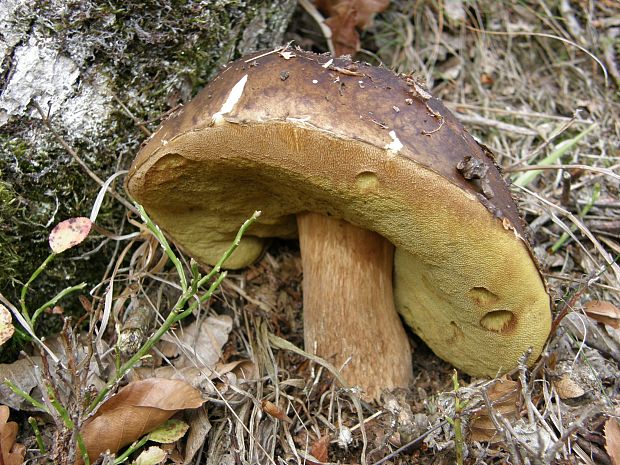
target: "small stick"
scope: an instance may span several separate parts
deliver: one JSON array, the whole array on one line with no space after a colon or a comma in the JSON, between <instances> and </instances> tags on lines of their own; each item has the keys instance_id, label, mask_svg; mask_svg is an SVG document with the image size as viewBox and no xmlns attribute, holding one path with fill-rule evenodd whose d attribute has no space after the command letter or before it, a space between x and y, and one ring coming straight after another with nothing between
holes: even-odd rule
<instances>
[{"instance_id":1,"label":"small stick","mask_svg":"<svg viewBox=\"0 0 620 465\"><path fill-rule=\"evenodd\" d=\"M101 186L104 186L104 181L96 175L78 155L76 151L69 145L51 125L47 115L44 112L40 105L35 101L33 104L42 118L43 123L50 131L54 137L80 166L85 170L87 174ZM135 207L127 200L110 187L106 189L111 195L128 209L137 215L139 215Z\"/></svg>"},{"instance_id":2,"label":"small stick","mask_svg":"<svg viewBox=\"0 0 620 465\"><path fill-rule=\"evenodd\" d=\"M133 121L136 126L147 136L151 136L152 132L144 125L144 123L137 118L112 90L108 90L108 91L115 101L120 105L123 110Z\"/></svg>"},{"instance_id":3,"label":"small stick","mask_svg":"<svg viewBox=\"0 0 620 465\"><path fill-rule=\"evenodd\" d=\"M302 7L315 21L319 27L327 43L330 54L335 57L336 55L335 50L332 39L332 32L330 28L325 23L325 18L321 14L313 3L308 0L299 0L299 3Z\"/></svg>"}]
</instances>

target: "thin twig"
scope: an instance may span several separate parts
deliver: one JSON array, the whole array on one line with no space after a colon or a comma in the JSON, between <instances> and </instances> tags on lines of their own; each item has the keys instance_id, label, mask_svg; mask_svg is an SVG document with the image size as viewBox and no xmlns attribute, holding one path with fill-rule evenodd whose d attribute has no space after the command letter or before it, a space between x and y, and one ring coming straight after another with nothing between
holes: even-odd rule
<instances>
[{"instance_id":1,"label":"thin twig","mask_svg":"<svg viewBox=\"0 0 620 465\"><path fill-rule=\"evenodd\" d=\"M332 36L332 32L330 28L325 23L325 19L313 3L308 0L299 0L300 5L314 20L319 27L327 43L328 48L331 55L335 57L336 56L335 49L333 43Z\"/></svg>"},{"instance_id":2,"label":"thin twig","mask_svg":"<svg viewBox=\"0 0 620 465\"><path fill-rule=\"evenodd\" d=\"M502 31L492 31L484 30L469 26L465 26L470 30L482 33L488 35L497 35L514 37L518 36L533 37L543 37L561 41L562 42L574 46L586 54L597 63L602 70L604 75L605 87L609 87L609 80L607 68L603 62L595 55L584 47L576 43L575 42L559 36L547 33L539 32Z\"/></svg>"},{"instance_id":3,"label":"thin twig","mask_svg":"<svg viewBox=\"0 0 620 465\"><path fill-rule=\"evenodd\" d=\"M68 144L52 126L48 117L41 107L37 102L33 102L33 104L40 115L43 123L53 135L54 137L80 166L83 168L88 175L90 177L101 186L104 186L104 181L96 175L78 155L76 151ZM137 215L138 213L135 207L127 200L110 187L106 189L111 195L128 209Z\"/></svg>"},{"instance_id":4,"label":"thin twig","mask_svg":"<svg viewBox=\"0 0 620 465\"><path fill-rule=\"evenodd\" d=\"M609 176L620 181L620 175L613 171L613 170L618 168L618 165L615 165L610 168L602 168L580 164L571 164L563 165L556 164L552 165L532 165L521 167L513 167L502 170L507 173L537 170L557 170L564 169L562 170L576 169L595 172Z\"/></svg>"},{"instance_id":5,"label":"thin twig","mask_svg":"<svg viewBox=\"0 0 620 465\"><path fill-rule=\"evenodd\" d=\"M134 123L145 135L151 137L152 133L144 124L144 122L137 118L112 90L108 89L109 93L113 98L121 107L126 114L132 119Z\"/></svg>"},{"instance_id":6,"label":"thin twig","mask_svg":"<svg viewBox=\"0 0 620 465\"><path fill-rule=\"evenodd\" d=\"M497 128L501 131L511 132L512 133L525 136L539 136L538 132L528 128L507 123L478 115L461 113L455 112L456 117L463 123L470 124L474 124Z\"/></svg>"},{"instance_id":7,"label":"thin twig","mask_svg":"<svg viewBox=\"0 0 620 465\"><path fill-rule=\"evenodd\" d=\"M600 413L599 407L590 407L574 421L571 424L563 433L561 437L548 449L545 455L545 463L551 463L561 447L563 447L573 433L584 426L584 423L592 417Z\"/></svg>"},{"instance_id":8,"label":"thin twig","mask_svg":"<svg viewBox=\"0 0 620 465\"><path fill-rule=\"evenodd\" d=\"M433 427L414 439L410 441L393 452L389 454L373 464L374 465L380 465L396 457L402 453L407 451L411 447L415 445L424 440L427 436L448 424L448 420L443 420Z\"/></svg>"},{"instance_id":9,"label":"thin twig","mask_svg":"<svg viewBox=\"0 0 620 465\"><path fill-rule=\"evenodd\" d=\"M576 120L572 117L563 116L548 114L547 113L519 111L485 106L475 105L458 102L449 102L445 101L444 105L453 111L457 112L461 109L468 109L520 117L527 118L532 118L553 120L557 121L570 122L574 120L574 124L586 124L590 125L594 123L594 121L588 119Z\"/></svg>"},{"instance_id":10,"label":"thin twig","mask_svg":"<svg viewBox=\"0 0 620 465\"><path fill-rule=\"evenodd\" d=\"M541 201L543 203L563 213L591 242L599 253L604 259L607 266L611 268L615 274L616 282L620 284L620 267L611 256L604 248L596 238L583 223L583 222L570 212L565 209L546 199L542 196L530 190L523 186L517 186L525 192Z\"/></svg>"}]
</instances>

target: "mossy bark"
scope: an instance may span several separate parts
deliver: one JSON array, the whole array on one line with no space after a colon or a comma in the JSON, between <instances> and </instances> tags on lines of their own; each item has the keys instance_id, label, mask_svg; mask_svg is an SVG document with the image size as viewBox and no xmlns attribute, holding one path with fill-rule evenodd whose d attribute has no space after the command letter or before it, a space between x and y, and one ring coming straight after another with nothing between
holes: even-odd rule
<instances>
[{"instance_id":1,"label":"mossy bark","mask_svg":"<svg viewBox=\"0 0 620 465\"><path fill-rule=\"evenodd\" d=\"M223 64L242 54L279 45L295 5L295 0L217 0L206 2L187 0L142 1L136 2L88 0L84 1L56 0L51 1L7 0L0 7L0 105L0 291L15 304L22 284L49 253L47 237L54 224L70 217L89 216L94 199L100 188L70 156L44 124L35 108L35 101L48 114L50 123L99 177L105 179L116 171L127 167L145 136L116 100L123 102L139 121L149 121L148 127L153 130L167 111L190 99ZM85 280L91 286L98 283L116 245L110 241L92 253L105 239L95 235L78 248L60 256L28 295L34 303L42 302L66 286ZM107 198L97 221L102 227L121 233L124 210L116 201Z\"/></svg>"}]
</instances>

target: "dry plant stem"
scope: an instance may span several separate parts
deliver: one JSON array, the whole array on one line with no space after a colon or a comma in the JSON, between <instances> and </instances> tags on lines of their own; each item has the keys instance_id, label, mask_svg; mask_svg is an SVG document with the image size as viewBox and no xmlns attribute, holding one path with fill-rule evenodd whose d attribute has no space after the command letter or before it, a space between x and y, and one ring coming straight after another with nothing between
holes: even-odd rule
<instances>
[{"instance_id":1,"label":"dry plant stem","mask_svg":"<svg viewBox=\"0 0 620 465\"><path fill-rule=\"evenodd\" d=\"M98 185L102 186L104 185L104 181L92 171L84 161L79 157L77 153L60 135L52 126L46 114L37 102L32 102L42 119L44 125L50 130L54 137L72 157ZM106 189L111 195L128 209L137 214L137 211L133 205L127 200L110 187Z\"/></svg>"},{"instance_id":2,"label":"dry plant stem","mask_svg":"<svg viewBox=\"0 0 620 465\"><path fill-rule=\"evenodd\" d=\"M392 289L393 245L376 233L358 228L344 221L313 213L305 213L297 215L303 271L304 337L307 351L322 356L339 367L350 360L342 370L343 377L350 385L361 387L367 397L378 399L382 390L397 387L407 387L412 380L411 351L405 331L394 307Z\"/></svg>"},{"instance_id":3,"label":"dry plant stem","mask_svg":"<svg viewBox=\"0 0 620 465\"><path fill-rule=\"evenodd\" d=\"M515 444L510 435L510 431L508 431L503 427L498 418L499 413L494 410L494 406L489 397L487 389L482 389L481 393L491 420L498 434L502 436L505 440L505 444L507 445L511 458L516 465L520 465L522 463L521 458L517 451Z\"/></svg>"},{"instance_id":4,"label":"dry plant stem","mask_svg":"<svg viewBox=\"0 0 620 465\"><path fill-rule=\"evenodd\" d=\"M334 47L332 39L332 32L330 28L325 23L325 18L321 14L313 3L308 0L299 0L299 4L315 21L321 30L325 38L329 51L332 56L336 56Z\"/></svg>"}]
</instances>

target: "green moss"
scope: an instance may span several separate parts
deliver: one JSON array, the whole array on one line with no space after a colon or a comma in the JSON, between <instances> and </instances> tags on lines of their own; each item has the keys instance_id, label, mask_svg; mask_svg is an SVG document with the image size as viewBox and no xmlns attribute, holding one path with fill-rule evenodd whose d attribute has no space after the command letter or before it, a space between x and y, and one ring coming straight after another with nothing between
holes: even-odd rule
<instances>
[{"instance_id":1,"label":"green moss","mask_svg":"<svg viewBox=\"0 0 620 465\"><path fill-rule=\"evenodd\" d=\"M0 136L0 171L3 180L0 185L0 291L15 304L22 285L50 252L47 242L48 234L56 223L71 216L84 215L88 216L94 197L98 191L98 186L78 169L75 164L71 165L64 149L43 144L36 146L19 135L19 129L10 127L12 136ZM93 267L93 260L76 261L66 257L61 257L46 271L44 277L37 281L30 296L32 306L42 303L61 289L77 281L76 275L94 284L99 279L101 266ZM93 240L82 247L82 252L96 245L97 240ZM109 227L114 224L104 219L103 225ZM109 207L107 216L112 217Z\"/></svg>"},{"instance_id":2,"label":"green moss","mask_svg":"<svg viewBox=\"0 0 620 465\"><path fill-rule=\"evenodd\" d=\"M15 242L15 238L11 232L10 223L4 219L16 217L17 212L17 200L15 194L7 183L0 181L0 249L3 253L0 253L0 268L6 276L11 276L15 275L20 263L20 258L17 252L17 248ZM0 179L2 179L2 171L0 171Z\"/></svg>"}]
</instances>

